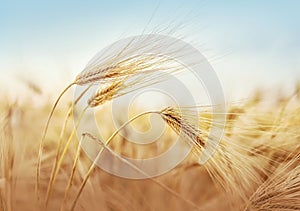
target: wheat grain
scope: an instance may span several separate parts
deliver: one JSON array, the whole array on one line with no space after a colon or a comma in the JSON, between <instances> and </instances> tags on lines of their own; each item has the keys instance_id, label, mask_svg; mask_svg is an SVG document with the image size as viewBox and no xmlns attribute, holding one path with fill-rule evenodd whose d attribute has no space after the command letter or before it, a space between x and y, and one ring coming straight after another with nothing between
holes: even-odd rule
<instances>
[{"instance_id":1,"label":"wheat grain","mask_svg":"<svg viewBox=\"0 0 300 211\"><path fill-rule=\"evenodd\" d=\"M164 109L160 112L160 113L163 119L167 122L170 127L174 129L174 130L177 134L181 134L186 138L190 140L192 144L201 148L205 147L205 142L203 138L202 133L198 127L199 126L195 126L185 118L183 117L181 112L180 112L179 108L172 107L168 107Z\"/></svg>"},{"instance_id":2,"label":"wheat grain","mask_svg":"<svg viewBox=\"0 0 300 211\"><path fill-rule=\"evenodd\" d=\"M99 89L88 101L88 105L91 107L95 107L103 104L108 101L112 100L120 89L124 88L124 82L122 81L118 81L120 82L115 82L108 86L103 89Z\"/></svg>"}]
</instances>

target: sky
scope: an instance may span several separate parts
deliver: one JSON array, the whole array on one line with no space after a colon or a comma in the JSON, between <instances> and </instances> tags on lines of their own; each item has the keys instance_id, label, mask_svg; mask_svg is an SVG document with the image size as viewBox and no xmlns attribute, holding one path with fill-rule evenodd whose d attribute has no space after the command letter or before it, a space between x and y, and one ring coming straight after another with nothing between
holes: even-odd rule
<instances>
[{"instance_id":1,"label":"sky","mask_svg":"<svg viewBox=\"0 0 300 211\"><path fill-rule=\"evenodd\" d=\"M59 1L55 0L49 1L6 1L0 0L0 90L7 90L13 94L24 88L19 83L20 79L32 80L40 86L55 91L59 90L73 80L77 74L81 72L90 59L99 51L106 46L122 38L140 34L146 28L148 32L158 27L164 28L171 23L171 27L184 26L183 28L178 28L176 33L184 37L185 41L190 42L210 61L220 80L227 96L233 95L242 96L258 87L266 87L279 86L289 90L300 77L300 1L295 0L277 1L261 1L257 0L247 1L223 1L219 0L203 1L166 0L154 1L140 1L136 0L120 1Z\"/></svg>"}]
</instances>

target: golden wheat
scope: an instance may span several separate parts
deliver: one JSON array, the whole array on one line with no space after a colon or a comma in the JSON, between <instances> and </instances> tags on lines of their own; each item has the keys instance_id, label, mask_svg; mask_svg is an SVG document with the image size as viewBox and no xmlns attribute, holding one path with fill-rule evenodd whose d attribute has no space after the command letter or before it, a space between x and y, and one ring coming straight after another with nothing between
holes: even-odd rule
<instances>
[{"instance_id":1,"label":"golden wheat","mask_svg":"<svg viewBox=\"0 0 300 211\"><path fill-rule=\"evenodd\" d=\"M90 66L76 77L75 81L66 87L59 96L55 102L48 117L41 141L38 155L37 168L36 192L39 201L39 180L41 161L43 150L44 141L46 137L46 135L50 122L50 120L59 101L66 91L74 85L89 85L86 90L90 88L93 84L112 82L110 85L104 88L100 88L101 90L96 93L88 103L89 106L94 107L114 98L155 83L163 80L169 76L169 73L177 72L183 69L183 67L176 63L171 59L162 57L150 56L144 56L142 55L119 61L117 65L111 66L104 68L97 65ZM85 90L78 98L78 100L85 94ZM128 80L130 81L126 84L124 83Z\"/></svg>"},{"instance_id":2,"label":"golden wheat","mask_svg":"<svg viewBox=\"0 0 300 211\"><path fill-rule=\"evenodd\" d=\"M300 194L300 169L299 154L291 157L291 161L281 163L273 174L262 184L259 187L250 198L247 206L244 210L300 210L300 200L299 202Z\"/></svg>"},{"instance_id":3,"label":"golden wheat","mask_svg":"<svg viewBox=\"0 0 300 211\"><path fill-rule=\"evenodd\" d=\"M228 109L224 136L217 151L210 160L201 167L197 162L197 158L191 157L181 165L167 174L154 179L178 193L183 198L190 200L203 210L242 210L247 206L249 210L257 210L265 208L272 210L293 209L297 208L297 197L300 191L298 184L299 178L297 174L296 162L290 165L299 153L299 125L300 117L299 100L293 104L279 101L265 112L260 112L260 104L249 99L245 104L235 105ZM0 207L4 209L23 210L33 210L32 200L34 196L35 153L39 147L34 140L41 135L40 125L34 123L45 119L47 107L34 108L31 103L18 105L13 103L0 104L0 124L1 128L0 137L1 142L0 153L1 164L0 179ZM172 194L164 188L160 189L152 182L123 180L105 173L99 169L95 169L95 175L90 177L85 187L77 201L77 209L96 210L100 205L103 210L166 209L183 210L195 209L192 205ZM56 210L60 207L65 208L72 204L91 163L84 154L78 155L78 144L74 148L70 143L69 150L65 154L65 159L60 168L61 174L57 175L57 182L53 187L53 194L48 206L48 210ZM56 159L57 145L63 130L69 135L61 141L66 142L74 128L68 127L59 131L54 127L49 127L49 137L45 143L46 152L42 160L44 164L41 173L41 194L46 194L45 181L50 180L51 170ZM212 123L211 110L200 114L199 128L206 144L208 140L207 135ZM182 121L186 118L185 108L181 108L175 111L174 119ZM63 122L66 118L63 108L54 114L55 121ZM69 190L63 203L66 186ZM126 146L122 145L122 150L128 150ZM73 182L68 186L72 175ZM108 125L105 130L112 131ZM171 140L175 137L169 133ZM161 198L167 199L160 203ZM188 123L197 126L192 121ZM276 195L270 198L266 195ZM285 110L281 111L284 103ZM145 124L141 120L138 124ZM117 145L118 141L110 145ZM209 179L208 172L213 179ZM66 206L62 206L64 202Z\"/></svg>"}]
</instances>

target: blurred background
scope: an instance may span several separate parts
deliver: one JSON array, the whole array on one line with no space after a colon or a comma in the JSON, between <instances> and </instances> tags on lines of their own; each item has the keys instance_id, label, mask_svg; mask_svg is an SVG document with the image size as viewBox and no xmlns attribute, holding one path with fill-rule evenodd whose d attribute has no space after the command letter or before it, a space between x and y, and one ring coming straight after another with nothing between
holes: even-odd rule
<instances>
[{"instance_id":1,"label":"blurred background","mask_svg":"<svg viewBox=\"0 0 300 211\"><path fill-rule=\"evenodd\" d=\"M125 1L56 1L6 1L2 0L0 4L0 74L0 91L13 98L26 96L23 81L31 81L43 91L56 97L56 93L72 81L94 55L104 47L124 37L146 33L161 29L175 29L175 36L181 37L198 48L211 63L221 81L228 99L239 99L245 97L258 87L265 89L280 87L280 92L288 92L293 89L295 83L300 77L300 2L296 0L280 1L261 1L257 0L249 1L190 1L176 0L142 1L133 0Z\"/></svg>"}]
</instances>

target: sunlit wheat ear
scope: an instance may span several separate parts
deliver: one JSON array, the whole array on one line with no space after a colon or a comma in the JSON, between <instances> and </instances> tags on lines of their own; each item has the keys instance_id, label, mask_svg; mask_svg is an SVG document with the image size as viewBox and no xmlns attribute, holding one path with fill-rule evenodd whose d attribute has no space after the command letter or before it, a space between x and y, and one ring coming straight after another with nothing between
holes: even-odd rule
<instances>
[{"instance_id":1,"label":"sunlit wheat ear","mask_svg":"<svg viewBox=\"0 0 300 211\"><path fill-rule=\"evenodd\" d=\"M125 94L164 80L169 76L169 74L181 71L183 68L172 60L173 59L154 56L135 56L130 58L119 61L113 61L116 65L105 67L97 65L89 67L87 69L77 76L74 82L67 86L59 96L50 112L42 137L40 144L38 156L36 179L36 191L38 196L39 184L39 180L41 160L45 138L49 126L50 120L59 101L65 92L74 85L84 85L104 82L104 84L110 82L110 85L103 90L100 91L93 96L93 100L88 101L89 107L94 107L112 99Z\"/></svg>"},{"instance_id":2,"label":"sunlit wheat ear","mask_svg":"<svg viewBox=\"0 0 300 211\"><path fill-rule=\"evenodd\" d=\"M88 102L88 106L82 111L74 129L73 129L71 134L64 148L61 156L59 160L55 165L56 169L53 169L50 179L46 198L46 206L47 204L52 191L52 187L54 186L55 180L66 153L75 133L86 110L90 107L94 107L99 106L112 99L117 91L122 87L123 83L124 82L116 82L102 89L100 89L90 98ZM73 170L69 181L67 190L71 187L74 173L76 168L78 158L79 154L80 144L78 146L78 152L76 155L75 160L73 166ZM67 197L68 193L68 191L66 191L65 195L65 199Z\"/></svg>"},{"instance_id":3,"label":"sunlit wheat ear","mask_svg":"<svg viewBox=\"0 0 300 211\"><path fill-rule=\"evenodd\" d=\"M247 206L244 211L257 210L272 210L276 211L283 210L289 211L294 210L300 210L300 162L300 154L299 154L287 163L282 163L274 173L260 186L250 198Z\"/></svg>"},{"instance_id":4,"label":"sunlit wheat ear","mask_svg":"<svg viewBox=\"0 0 300 211\"><path fill-rule=\"evenodd\" d=\"M103 104L108 101L112 100L116 95L119 90L124 86L124 81L118 81L120 82L115 82L104 88L98 90L88 101L88 105L93 108L94 107L99 106Z\"/></svg>"},{"instance_id":5,"label":"sunlit wheat ear","mask_svg":"<svg viewBox=\"0 0 300 211\"><path fill-rule=\"evenodd\" d=\"M117 66L112 66L104 68L100 66L96 66L86 71L84 71L77 76L75 80L77 85L84 85L88 84L92 82L99 82L105 80L110 80L118 78L121 74L117 70Z\"/></svg>"},{"instance_id":6,"label":"sunlit wheat ear","mask_svg":"<svg viewBox=\"0 0 300 211\"><path fill-rule=\"evenodd\" d=\"M88 107L95 107L120 96L136 90L159 82L164 80L172 73L178 72L184 69L184 68L172 59L154 55L151 56L147 55L138 55L128 58L119 60L116 58L101 65L97 64L88 66L84 71L77 76L75 81L71 84L61 93L54 106L47 121L40 146L39 151L37 170L36 191L38 196L39 184L39 180L41 160L44 142L49 123L58 102L64 93L73 85L84 85L97 83L110 84L103 88L94 95L88 102ZM71 139L69 138L60 160L59 159L57 170L52 173L47 193L46 202L47 203L54 181ZM73 130L71 137L73 136L74 132Z\"/></svg>"},{"instance_id":7,"label":"sunlit wheat ear","mask_svg":"<svg viewBox=\"0 0 300 211\"><path fill-rule=\"evenodd\" d=\"M109 76L117 75L118 71L114 70L114 74L110 73L112 72L107 72L112 68L102 68L101 71L96 72L90 71L85 72L85 74L80 74L75 80L75 81L68 85L60 94L54 104L51 110L46 123L42 136L38 152L37 164L36 173L36 195L39 202L39 184L40 172L41 160L43 152L43 148L50 121L56 108L58 104L58 103L62 97L67 91L69 89L74 85L81 85L92 84L96 82L100 82L100 78L101 79L109 78ZM102 73L102 76L99 76L100 73Z\"/></svg>"},{"instance_id":8,"label":"sunlit wheat ear","mask_svg":"<svg viewBox=\"0 0 300 211\"><path fill-rule=\"evenodd\" d=\"M140 68L150 68L158 64L144 64L145 60L144 59L134 64L129 63L126 67L127 69L134 68L127 71L126 74L124 73L121 74L120 81L113 82L105 87L101 87L88 101L88 106L83 110L85 110L89 107L94 107L99 106L112 99L121 96L130 92L138 89L158 82L165 79L168 75L166 73L159 71L162 69L151 69L143 70L140 74L134 75L135 71L137 71L136 66L140 65ZM70 137L67 142L57 166L57 170L53 171L48 188L46 200L46 204L47 204L55 179L65 154L74 134L77 126L72 132ZM156 62L161 62L161 58L157 59L154 57L150 60L154 60ZM95 81L89 80L89 84ZM179 70L176 65L176 67L174 70ZM169 59L165 60L169 62Z\"/></svg>"},{"instance_id":9,"label":"sunlit wheat ear","mask_svg":"<svg viewBox=\"0 0 300 211\"><path fill-rule=\"evenodd\" d=\"M239 201L239 203L244 202L255 187L262 182L261 174L266 174L266 170L264 165L268 162L268 158L263 156L256 153L252 156L248 156L249 152L253 146L244 144L235 137L233 136L228 137L223 137L216 149L215 153L212 156L204 166L218 186L221 186L223 190L227 193L231 193L232 197L236 198L235 202ZM210 137L211 140L218 137Z\"/></svg>"},{"instance_id":10,"label":"sunlit wheat ear","mask_svg":"<svg viewBox=\"0 0 300 211\"><path fill-rule=\"evenodd\" d=\"M164 71L169 73L173 73L177 72L183 68L178 68L179 66L174 60L160 56L152 55L136 55L125 59L118 59L116 58L101 64L90 65L76 77L75 83L79 85L85 85L93 82L110 83L123 80L123 78L130 77L138 75L147 75L148 77L159 72L161 73ZM114 62L114 65L109 64Z\"/></svg>"},{"instance_id":11,"label":"sunlit wheat ear","mask_svg":"<svg viewBox=\"0 0 300 211\"><path fill-rule=\"evenodd\" d=\"M287 134L285 131L281 133L285 142L284 146L281 140L278 142L268 136L273 133L272 129L282 125L272 125L275 123L265 123L267 127L264 126L262 119L267 115L257 113L250 116L246 113L242 112L245 114L240 115L241 120L235 124L235 132L230 132L230 136L225 135L220 142L216 152L208 162L204 165L217 184L221 185L226 193L231 192L232 196L236 195L237 199L236 201L243 203L248 200L248 198L263 181L270 176L280 163L272 155L274 152L282 158L286 156L290 149L287 147L282 147L288 145L293 146L293 143L288 143ZM250 121L259 118L259 130L255 121ZM244 122L242 117L246 115L247 122ZM204 122L205 118L200 120ZM204 134L207 131L202 130ZM278 130L276 134L280 134Z\"/></svg>"},{"instance_id":12,"label":"sunlit wheat ear","mask_svg":"<svg viewBox=\"0 0 300 211\"><path fill-rule=\"evenodd\" d=\"M132 122L136 119L142 116L150 114L156 114L160 115L165 122L179 135L185 136L183 137L188 140L188 144L195 146L199 154L201 148L205 146L204 140L201 134L200 130L183 117L181 113L179 108L173 107L168 107L159 111L150 111L144 112L134 117L126 122L119 128L108 138L104 144L101 142L103 146L108 146L113 139L124 127ZM93 163L90 167L83 181L75 198L72 208L74 208L76 203L82 192L84 188L86 183L95 167L97 162L101 155L105 147L103 147L98 153ZM76 164L74 161L74 166L76 169ZM67 187L66 192L70 189ZM74 159L76 160L79 158L77 157ZM72 170L72 175L74 172ZM72 177L73 179L73 174Z\"/></svg>"},{"instance_id":13,"label":"sunlit wheat ear","mask_svg":"<svg viewBox=\"0 0 300 211\"><path fill-rule=\"evenodd\" d=\"M197 148L199 152L204 146L205 148L205 141L201 131L198 127L196 124L196 126L194 125L184 117L179 108L175 107L168 107L162 110L161 110L160 114L162 118L178 135L182 135L185 139L189 140L189 144L196 147Z\"/></svg>"}]
</instances>

